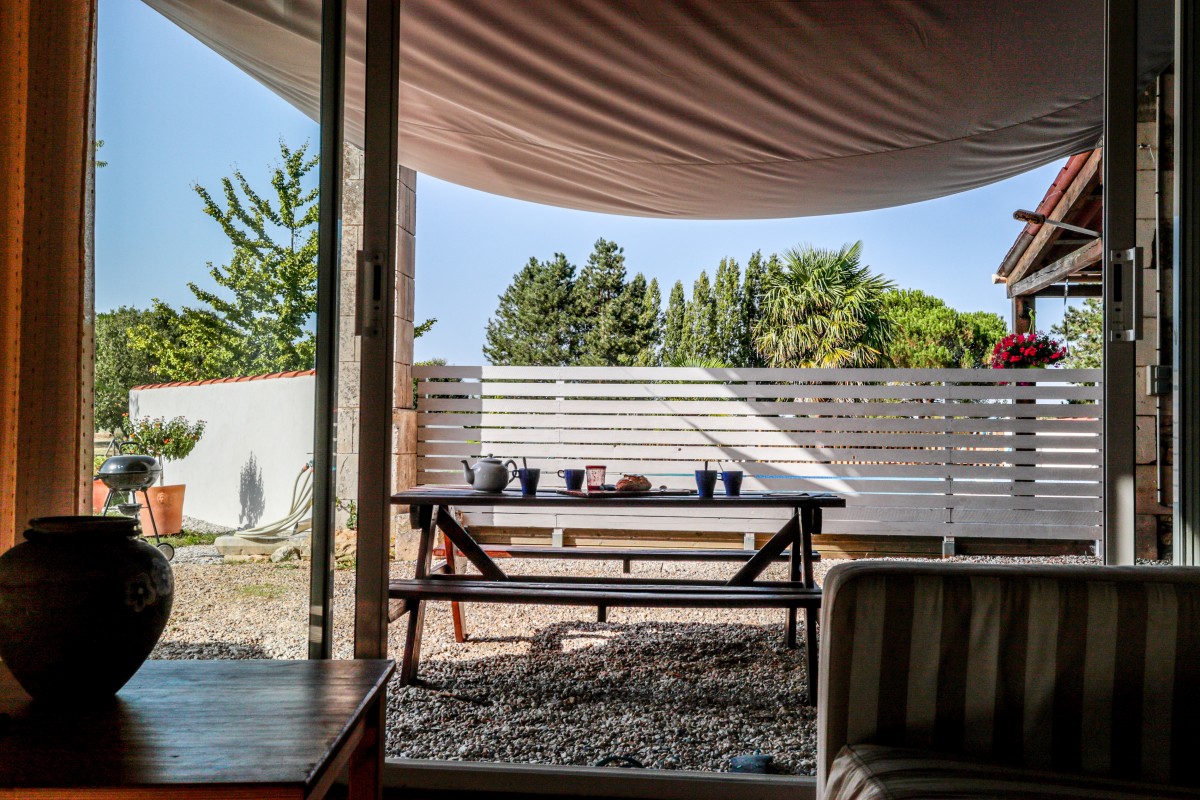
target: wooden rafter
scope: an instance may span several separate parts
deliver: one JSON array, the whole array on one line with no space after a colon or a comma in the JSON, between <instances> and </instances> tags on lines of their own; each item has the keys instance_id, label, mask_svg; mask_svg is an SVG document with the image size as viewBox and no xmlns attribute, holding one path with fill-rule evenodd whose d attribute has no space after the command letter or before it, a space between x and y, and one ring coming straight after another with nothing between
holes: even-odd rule
<instances>
[{"instance_id":1,"label":"wooden rafter","mask_svg":"<svg viewBox=\"0 0 1200 800\"><path fill-rule=\"evenodd\" d=\"M1090 243L1074 251L1016 282L1008 284L1008 297L1013 298L1033 295L1081 270L1098 263L1102 260L1102 239L1095 239Z\"/></svg>"},{"instance_id":2,"label":"wooden rafter","mask_svg":"<svg viewBox=\"0 0 1200 800\"><path fill-rule=\"evenodd\" d=\"M1053 221L1062 221L1073 208L1079 199L1088 195L1099 185L1102 156L1102 149L1096 149L1087 160L1077 176L1047 218L1048 222ZM1044 251L1061 234L1061 229L1049 224L1043 224L1020 259L1009 274L1007 281L1010 287L1022 280ZM1009 297L1017 296L1010 288Z\"/></svg>"}]
</instances>

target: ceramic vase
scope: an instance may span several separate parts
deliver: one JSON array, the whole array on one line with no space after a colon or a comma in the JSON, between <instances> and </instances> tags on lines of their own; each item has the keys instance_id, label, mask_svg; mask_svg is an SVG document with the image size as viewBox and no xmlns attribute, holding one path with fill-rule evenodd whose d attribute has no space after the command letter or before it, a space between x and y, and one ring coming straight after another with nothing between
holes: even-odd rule
<instances>
[{"instance_id":1,"label":"ceramic vase","mask_svg":"<svg viewBox=\"0 0 1200 800\"><path fill-rule=\"evenodd\" d=\"M171 566L161 552L141 539L135 518L89 517L48 517L32 520L24 541L0 556L0 658L27 692L38 700L75 701L111 697L131 678L152 651L166 625L173 603L174 587Z\"/></svg>"}]
</instances>

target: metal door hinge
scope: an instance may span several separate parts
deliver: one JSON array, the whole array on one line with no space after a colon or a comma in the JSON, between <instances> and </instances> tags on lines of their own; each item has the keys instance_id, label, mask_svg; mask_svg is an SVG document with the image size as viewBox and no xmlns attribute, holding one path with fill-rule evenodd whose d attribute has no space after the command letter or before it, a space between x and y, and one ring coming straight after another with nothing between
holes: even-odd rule
<instances>
[{"instance_id":1,"label":"metal door hinge","mask_svg":"<svg viewBox=\"0 0 1200 800\"><path fill-rule=\"evenodd\" d=\"M1107 274L1107 303L1108 336L1110 341L1139 341L1142 337L1142 248L1137 247L1124 250L1110 250L1108 254Z\"/></svg>"}]
</instances>

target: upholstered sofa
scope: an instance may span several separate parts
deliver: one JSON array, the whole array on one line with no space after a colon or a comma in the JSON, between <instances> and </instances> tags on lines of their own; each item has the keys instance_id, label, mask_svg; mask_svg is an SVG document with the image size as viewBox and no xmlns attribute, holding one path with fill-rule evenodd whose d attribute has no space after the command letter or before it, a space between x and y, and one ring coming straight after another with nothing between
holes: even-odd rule
<instances>
[{"instance_id":1,"label":"upholstered sofa","mask_svg":"<svg viewBox=\"0 0 1200 800\"><path fill-rule=\"evenodd\" d=\"M833 567L825 579L819 685L818 797L828 800L916 800L920 798L1200 798L1200 568L1007 566L898 562L860 562Z\"/></svg>"}]
</instances>

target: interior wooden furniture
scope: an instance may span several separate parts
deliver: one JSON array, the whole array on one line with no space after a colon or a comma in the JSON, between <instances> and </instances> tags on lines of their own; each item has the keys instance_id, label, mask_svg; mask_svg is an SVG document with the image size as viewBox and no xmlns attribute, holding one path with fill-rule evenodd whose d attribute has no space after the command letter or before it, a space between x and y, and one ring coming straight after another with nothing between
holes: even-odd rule
<instances>
[{"instance_id":1,"label":"interior wooden furniture","mask_svg":"<svg viewBox=\"0 0 1200 800\"><path fill-rule=\"evenodd\" d=\"M326 796L344 769L349 773L349 800L377 800L381 792L386 684L396 665L389 660L227 661L149 660L115 698L88 703L33 702L0 663L0 800L149 798L259 800L317 800Z\"/></svg>"}]
</instances>

